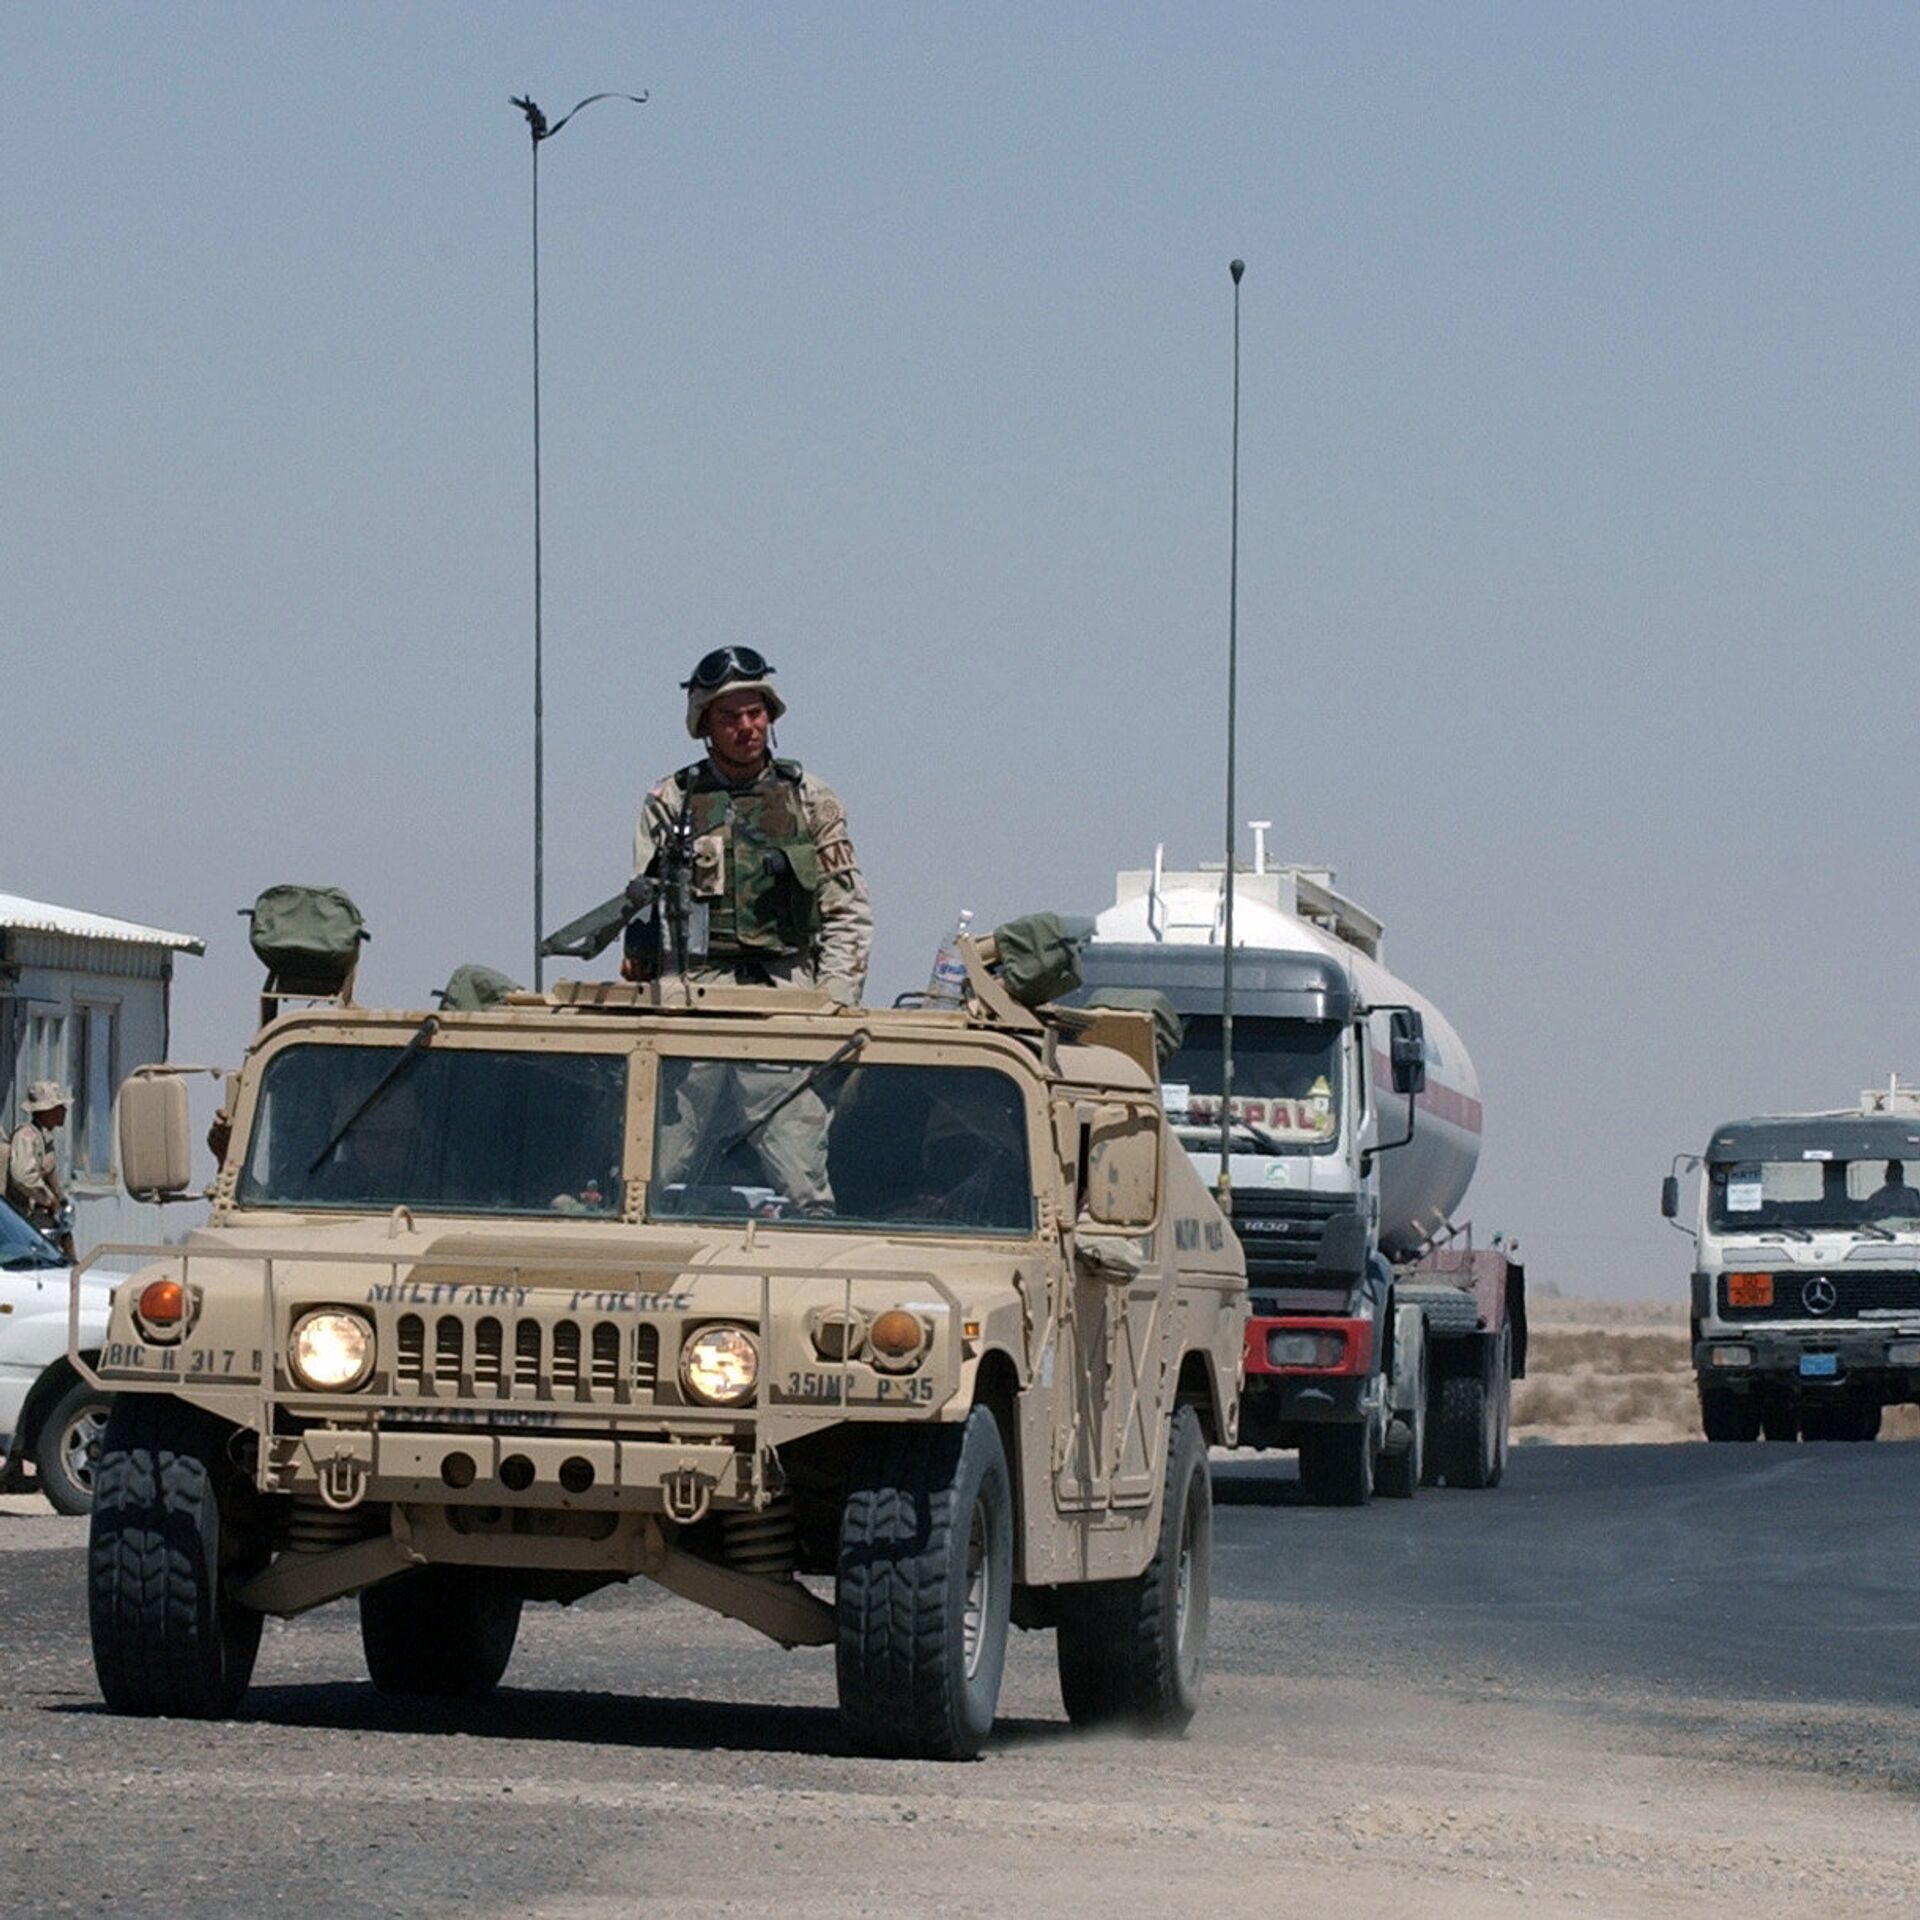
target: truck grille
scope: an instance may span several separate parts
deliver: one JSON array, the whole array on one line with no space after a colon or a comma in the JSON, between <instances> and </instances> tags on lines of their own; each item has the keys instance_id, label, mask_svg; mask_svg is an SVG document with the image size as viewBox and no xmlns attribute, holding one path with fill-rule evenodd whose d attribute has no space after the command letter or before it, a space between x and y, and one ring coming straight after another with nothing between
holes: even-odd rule
<instances>
[{"instance_id":1,"label":"truck grille","mask_svg":"<svg viewBox=\"0 0 1920 1920\"><path fill-rule=\"evenodd\" d=\"M1801 1269L1775 1271L1773 1304L1765 1307L1731 1306L1727 1298L1727 1281L1723 1275L1718 1286L1720 1316L1729 1321L1781 1320L1844 1321L1874 1311L1920 1311L1920 1272L1866 1272L1842 1268L1810 1273ZM1825 1290L1830 1290L1832 1304L1815 1305L1828 1297Z\"/></svg>"},{"instance_id":2,"label":"truck grille","mask_svg":"<svg viewBox=\"0 0 1920 1920\"><path fill-rule=\"evenodd\" d=\"M1351 1196L1260 1190L1236 1190L1233 1196L1233 1224L1245 1251L1250 1285L1296 1287L1311 1284L1315 1259L1327 1220L1354 1210Z\"/></svg>"},{"instance_id":3,"label":"truck grille","mask_svg":"<svg viewBox=\"0 0 1920 1920\"><path fill-rule=\"evenodd\" d=\"M409 1312L399 1317L394 1330L393 1391L439 1398L470 1394L492 1398L559 1397L606 1401L651 1400L658 1383L660 1336L656 1326L600 1320L583 1329L581 1321L567 1319L548 1324L529 1318L508 1322L491 1315L474 1320L452 1313L429 1317Z\"/></svg>"}]
</instances>

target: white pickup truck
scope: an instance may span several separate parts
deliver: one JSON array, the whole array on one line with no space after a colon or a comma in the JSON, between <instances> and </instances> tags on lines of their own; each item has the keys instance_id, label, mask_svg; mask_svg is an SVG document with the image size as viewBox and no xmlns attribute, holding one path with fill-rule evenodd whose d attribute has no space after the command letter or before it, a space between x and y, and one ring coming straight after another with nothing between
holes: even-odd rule
<instances>
[{"instance_id":1,"label":"white pickup truck","mask_svg":"<svg viewBox=\"0 0 1920 1920\"><path fill-rule=\"evenodd\" d=\"M82 1379L68 1360L70 1286L67 1266L58 1249L4 1201L0 1200L0 1475L0 1491L20 1491L29 1485L28 1468L57 1511L82 1515L92 1508L92 1458L104 1427L109 1397ZM91 1358L104 1336L115 1275L87 1276L80 1282L79 1331L81 1349Z\"/></svg>"}]
</instances>

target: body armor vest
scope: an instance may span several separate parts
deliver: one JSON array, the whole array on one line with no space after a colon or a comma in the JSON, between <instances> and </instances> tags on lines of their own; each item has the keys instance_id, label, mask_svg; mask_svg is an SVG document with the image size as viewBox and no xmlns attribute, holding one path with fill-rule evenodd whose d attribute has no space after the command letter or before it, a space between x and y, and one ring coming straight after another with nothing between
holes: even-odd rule
<instances>
[{"instance_id":1,"label":"body armor vest","mask_svg":"<svg viewBox=\"0 0 1920 1920\"><path fill-rule=\"evenodd\" d=\"M693 845L692 894L709 908L708 954L718 961L747 956L811 959L820 933L819 895L823 877L817 845L808 823L801 790L802 770L797 761L774 759L767 774L746 788L729 787L706 760L678 774Z\"/></svg>"}]
</instances>

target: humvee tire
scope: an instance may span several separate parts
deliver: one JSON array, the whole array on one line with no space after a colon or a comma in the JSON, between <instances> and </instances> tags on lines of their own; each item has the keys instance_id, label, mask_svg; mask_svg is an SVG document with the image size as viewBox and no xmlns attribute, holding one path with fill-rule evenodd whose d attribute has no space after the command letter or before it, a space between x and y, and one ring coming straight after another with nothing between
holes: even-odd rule
<instances>
[{"instance_id":1,"label":"humvee tire","mask_svg":"<svg viewBox=\"0 0 1920 1920\"><path fill-rule=\"evenodd\" d=\"M1300 1480L1309 1501L1322 1506L1364 1506L1374 1493L1376 1460L1371 1419L1309 1430L1303 1437L1299 1450Z\"/></svg>"},{"instance_id":2,"label":"humvee tire","mask_svg":"<svg viewBox=\"0 0 1920 1920\"><path fill-rule=\"evenodd\" d=\"M230 1592L266 1560L265 1542L249 1536L231 1517L231 1495L239 1477L228 1461L225 1431L211 1417L168 1397L124 1396L115 1399L96 1461L88 1559L89 1618L95 1668L104 1701L116 1713L213 1719L230 1716L248 1689L264 1616L234 1603Z\"/></svg>"},{"instance_id":3,"label":"humvee tire","mask_svg":"<svg viewBox=\"0 0 1920 1920\"><path fill-rule=\"evenodd\" d=\"M1702 1385L1699 1390L1702 1430L1706 1440L1713 1443L1743 1443L1758 1440L1762 1431L1763 1407L1757 1396Z\"/></svg>"},{"instance_id":4,"label":"humvee tire","mask_svg":"<svg viewBox=\"0 0 1920 1920\"><path fill-rule=\"evenodd\" d=\"M361 1592L359 1599L361 1638L370 1679L378 1690L387 1694L476 1699L492 1691L507 1670L522 1612L522 1596L508 1589L496 1571L441 1563L398 1575Z\"/></svg>"},{"instance_id":5,"label":"humvee tire","mask_svg":"<svg viewBox=\"0 0 1920 1920\"><path fill-rule=\"evenodd\" d=\"M992 1410L975 1406L964 1424L874 1429L856 1455L841 1521L836 1596L838 1693L844 1724L862 1750L885 1756L963 1760L979 1755L993 1726L1004 1665L1013 1585L1012 1501L1005 1452Z\"/></svg>"},{"instance_id":6,"label":"humvee tire","mask_svg":"<svg viewBox=\"0 0 1920 1920\"><path fill-rule=\"evenodd\" d=\"M1210 1614L1211 1502L1206 1440L1193 1407L1180 1406L1172 1423L1160 1530L1154 1557L1142 1574L1132 1579L1064 1587L1058 1592L1057 1657L1063 1701L1070 1719L1081 1728L1126 1720L1153 1732L1183 1732L1196 1711Z\"/></svg>"}]
</instances>

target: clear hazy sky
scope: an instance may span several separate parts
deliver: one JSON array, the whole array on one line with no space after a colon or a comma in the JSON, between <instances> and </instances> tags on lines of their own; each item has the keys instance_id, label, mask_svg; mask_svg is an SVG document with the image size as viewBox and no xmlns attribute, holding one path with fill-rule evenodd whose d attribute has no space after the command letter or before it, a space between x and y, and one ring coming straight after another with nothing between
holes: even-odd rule
<instances>
[{"instance_id":1,"label":"clear hazy sky","mask_svg":"<svg viewBox=\"0 0 1920 1920\"><path fill-rule=\"evenodd\" d=\"M11 774L2 886L206 936L175 988L176 1055L234 1059L258 977L234 910L282 878L345 885L371 921L365 996L418 1005L461 959L531 971L528 136L506 97L528 89L554 115L593 89L651 90L647 107L596 106L543 149L550 922L614 890L645 785L690 756L675 683L706 648L742 639L771 654L793 707L781 740L842 792L880 916L874 997L917 983L955 910L1099 909L1118 867L1216 856L1221 837L1231 256L1244 258L1241 802L1285 858L1327 863L1388 925L1387 957L1461 1028L1484 1080L1487 1149L1466 1212L1523 1239L1536 1278L1611 1293L1678 1292L1687 1250L1654 1216L1667 1157L1738 1111L1839 1103L1894 1066L1920 1078L1915 881L1920 14L1907 6L1768 6L13 6L0 13L5 378L0 381L0 643Z\"/></svg>"}]
</instances>

